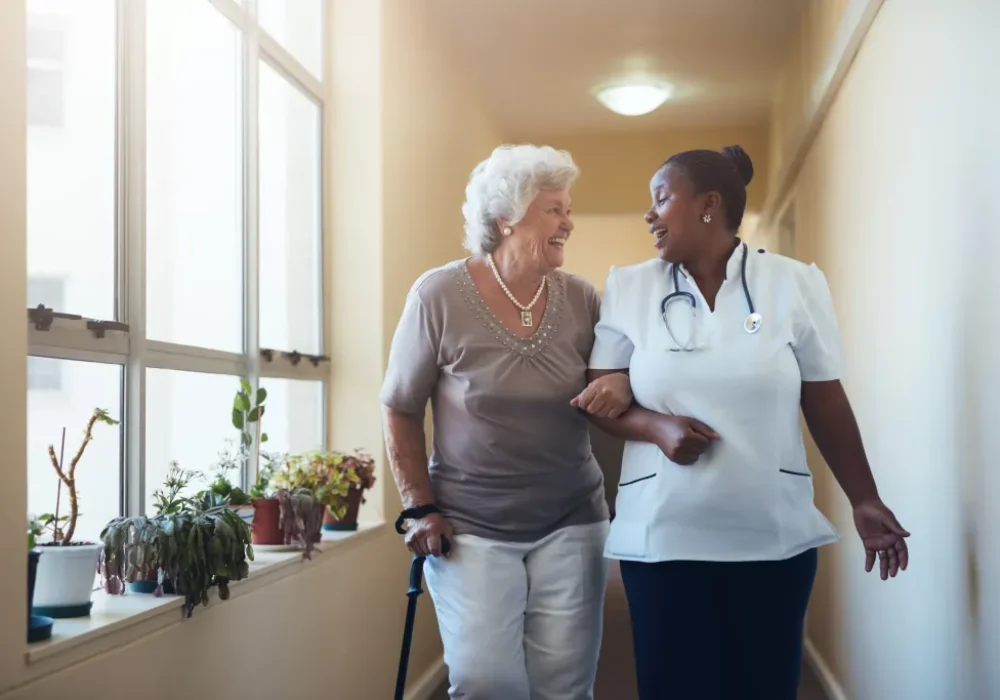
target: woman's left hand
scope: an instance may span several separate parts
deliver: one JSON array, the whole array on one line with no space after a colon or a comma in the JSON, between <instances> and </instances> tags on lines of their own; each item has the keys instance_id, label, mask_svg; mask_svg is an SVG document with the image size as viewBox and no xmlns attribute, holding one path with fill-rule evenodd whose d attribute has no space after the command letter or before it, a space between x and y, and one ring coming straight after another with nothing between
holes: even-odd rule
<instances>
[{"instance_id":1,"label":"woman's left hand","mask_svg":"<svg viewBox=\"0 0 1000 700\"><path fill-rule=\"evenodd\" d=\"M633 401L629 375L623 372L615 372L600 377L594 380L576 397L571 401L571 405L597 417L614 419L622 415L631 405Z\"/></svg>"},{"instance_id":2,"label":"woman's left hand","mask_svg":"<svg viewBox=\"0 0 1000 700\"><path fill-rule=\"evenodd\" d=\"M877 556L880 563L880 575L882 580L896 576L900 570L906 570L908 563L908 550L905 540L911 534L900 525L892 512L879 498L859 503L854 509L854 521L858 532L864 544L866 555L865 572L872 571Z\"/></svg>"}]
</instances>

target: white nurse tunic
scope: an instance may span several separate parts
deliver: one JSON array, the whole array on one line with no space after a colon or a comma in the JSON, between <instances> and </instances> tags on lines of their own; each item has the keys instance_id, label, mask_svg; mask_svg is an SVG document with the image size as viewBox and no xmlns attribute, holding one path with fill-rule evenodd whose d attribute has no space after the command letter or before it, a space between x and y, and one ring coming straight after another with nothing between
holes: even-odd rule
<instances>
[{"instance_id":1,"label":"white nurse tunic","mask_svg":"<svg viewBox=\"0 0 1000 700\"><path fill-rule=\"evenodd\" d=\"M743 326L749 311L740 275L744 246L738 245L727 265L727 274L712 312L682 265L678 275L680 290L695 295L695 313L688 301L678 300L668 306L670 329L682 347L695 347L691 352L677 352L661 316L661 300L673 291L669 264L658 259L610 271L589 366L596 370L630 369L632 391L638 404L655 412L695 418L713 428L720 436L692 466L672 463L653 443L626 442L614 517L604 553L610 558L651 562L675 560L730 561L782 560L839 539L833 527L814 505L813 481L806 462L800 418L801 381L839 380L842 370L841 346L830 291L824 275L818 268L776 254L748 250L746 284L762 323L757 334L747 333Z\"/></svg>"}]
</instances>

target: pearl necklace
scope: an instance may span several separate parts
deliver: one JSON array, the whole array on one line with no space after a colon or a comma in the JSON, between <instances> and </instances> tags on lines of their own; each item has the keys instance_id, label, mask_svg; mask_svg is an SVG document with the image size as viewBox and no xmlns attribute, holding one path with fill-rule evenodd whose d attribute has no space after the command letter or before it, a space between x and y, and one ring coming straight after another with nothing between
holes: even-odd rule
<instances>
[{"instance_id":1,"label":"pearl necklace","mask_svg":"<svg viewBox=\"0 0 1000 700\"><path fill-rule=\"evenodd\" d=\"M523 305L519 302L505 284L500 275L493 259L492 254L487 254L488 262L496 280L507 297L521 312L521 322L523 327L533 327L533 320L531 310L538 301L548 281L547 276L543 276L542 280L533 298L529 304Z\"/></svg>"}]
</instances>

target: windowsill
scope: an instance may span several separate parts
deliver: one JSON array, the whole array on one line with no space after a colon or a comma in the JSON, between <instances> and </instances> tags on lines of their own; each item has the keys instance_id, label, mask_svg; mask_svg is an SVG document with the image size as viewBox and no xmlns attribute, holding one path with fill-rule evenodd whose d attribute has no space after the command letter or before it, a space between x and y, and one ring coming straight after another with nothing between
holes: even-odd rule
<instances>
[{"instance_id":1,"label":"windowsill","mask_svg":"<svg viewBox=\"0 0 1000 700\"><path fill-rule=\"evenodd\" d=\"M183 622L183 596L156 596L128 591L124 596L109 595L100 590L92 594L93 605L90 617L56 620L50 640L29 645L25 655L28 664L33 665L57 656L68 655L67 663L72 663L121 645L165 627ZM250 574L245 580L230 582L231 599L290 576L313 564L335 555L339 548L365 540L384 529L384 523L362 523L356 532L324 532L322 541L313 552L311 561L303 559L301 550L274 552L255 551L255 560L250 563ZM209 595L209 607L218 604L218 591L214 588ZM193 615L203 614L206 608L199 604Z\"/></svg>"}]
</instances>

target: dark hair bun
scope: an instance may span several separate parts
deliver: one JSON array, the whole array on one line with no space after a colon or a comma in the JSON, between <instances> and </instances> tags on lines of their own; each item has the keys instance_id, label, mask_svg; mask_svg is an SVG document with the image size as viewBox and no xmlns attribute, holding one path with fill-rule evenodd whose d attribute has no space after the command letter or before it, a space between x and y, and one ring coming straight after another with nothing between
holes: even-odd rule
<instances>
[{"instance_id":1,"label":"dark hair bun","mask_svg":"<svg viewBox=\"0 0 1000 700\"><path fill-rule=\"evenodd\" d=\"M735 166L743 181L744 185L749 185L752 180L754 173L754 167L751 159L742 147L738 145L730 145L721 149L721 153L729 159Z\"/></svg>"}]
</instances>

